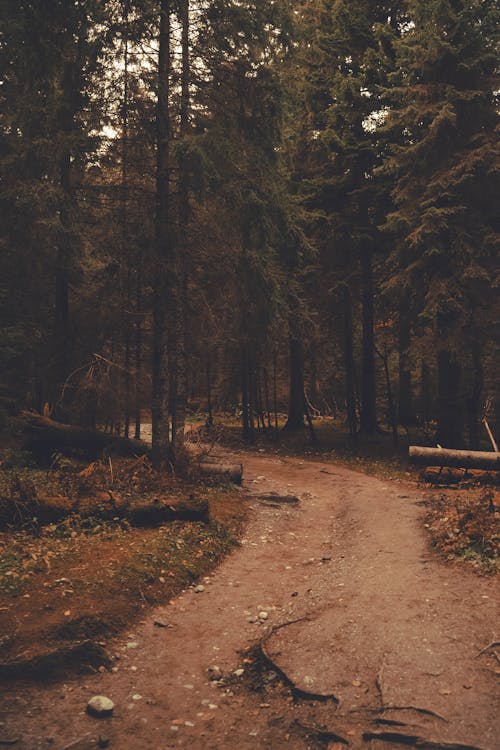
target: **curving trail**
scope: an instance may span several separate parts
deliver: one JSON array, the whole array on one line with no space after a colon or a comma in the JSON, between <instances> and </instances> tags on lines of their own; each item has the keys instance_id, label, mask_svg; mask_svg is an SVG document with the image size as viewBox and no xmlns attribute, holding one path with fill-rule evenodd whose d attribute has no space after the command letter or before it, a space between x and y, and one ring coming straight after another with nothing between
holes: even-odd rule
<instances>
[{"instance_id":1,"label":"curving trail","mask_svg":"<svg viewBox=\"0 0 500 750\"><path fill-rule=\"evenodd\" d=\"M398 747L406 735L406 745L438 748L450 742L492 750L500 746L499 664L493 652L478 653L499 638L497 581L476 575L464 566L443 564L428 548L421 524L420 492L396 482L379 480L329 463L239 453L245 467L245 486L254 497L242 494L242 501L250 504L250 520L241 546L205 581L202 593L188 590L115 643L118 671L44 689L16 686L4 699L3 735L19 735L16 750L45 748L81 750L94 749L99 735L117 750L139 750L184 747L196 750L245 748L340 748L342 739L354 748ZM334 694L337 701L290 700L267 672L268 688L256 693L246 680L249 667L240 653L267 634L265 653L301 693ZM114 718L99 721L84 714L87 699L98 693L110 696L116 705ZM207 669L215 664L227 674L244 667L243 677L233 676L224 688L210 682ZM256 495L272 492L302 496L299 504L260 502ZM263 624L255 621L260 610L269 613ZM167 629L153 626L157 617L168 623ZM274 632L273 626L299 620Z\"/></svg>"}]
</instances>

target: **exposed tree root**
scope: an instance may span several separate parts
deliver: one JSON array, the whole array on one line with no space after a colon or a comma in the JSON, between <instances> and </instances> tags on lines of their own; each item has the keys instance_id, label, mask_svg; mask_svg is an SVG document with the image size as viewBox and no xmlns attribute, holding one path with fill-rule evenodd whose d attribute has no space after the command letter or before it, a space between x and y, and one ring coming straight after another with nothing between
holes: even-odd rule
<instances>
[{"instance_id":1,"label":"exposed tree root","mask_svg":"<svg viewBox=\"0 0 500 750\"><path fill-rule=\"evenodd\" d=\"M382 678L383 672L385 665L385 655L376 677L375 682L376 687L378 691L382 708L385 708L385 703L383 689L383 685Z\"/></svg>"},{"instance_id":2,"label":"exposed tree root","mask_svg":"<svg viewBox=\"0 0 500 750\"><path fill-rule=\"evenodd\" d=\"M281 495L277 493L268 493L270 494L259 495L259 500L267 502L282 503L286 503L295 504L300 502L300 498L296 496L292 495Z\"/></svg>"},{"instance_id":3,"label":"exposed tree root","mask_svg":"<svg viewBox=\"0 0 500 750\"><path fill-rule=\"evenodd\" d=\"M355 713L364 712L369 713L382 714L388 711L401 711L410 710L418 713L436 718L446 723L449 723L445 717L432 710L410 705L401 706L386 705L380 708L374 708L356 709L350 713Z\"/></svg>"},{"instance_id":4,"label":"exposed tree root","mask_svg":"<svg viewBox=\"0 0 500 750\"><path fill-rule=\"evenodd\" d=\"M414 735L396 732L381 731L383 732L365 732L363 735L363 740L368 741L377 740L385 742L393 742L419 748L419 750L482 750L481 748L472 745L450 742L452 743L428 740L418 735Z\"/></svg>"},{"instance_id":5,"label":"exposed tree root","mask_svg":"<svg viewBox=\"0 0 500 750\"><path fill-rule=\"evenodd\" d=\"M500 641L494 641L485 647L477 654L476 658L483 654L493 650L500 647Z\"/></svg>"},{"instance_id":6,"label":"exposed tree root","mask_svg":"<svg viewBox=\"0 0 500 750\"><path fill-rule=\"evenodd\" d=\"M331 730L319 728L318 726L305 724L299 720L295 720L294 724L310 734L314 735L318 738L324 741L341 743L347 746L350 744L348 740L342 736Z\"/></svg>"},{"instance_id":7,"label":"exposed tree root","mask_svg":"<svg viewBox=\"0 0 500 750\"><path fill-rule=\"evenodd\" d=\"M317 693L298 687L288 675L276 663L269 654L266 647L269 640L275 633L283 628L299 622L309 620L309 617L303 617L274 627L262 638L258 646L262 660L278 675L291 692L293 697L297 699L326 702L331 701L338 705L340 701L334 694Z\"/></svg>"}]
</instances>

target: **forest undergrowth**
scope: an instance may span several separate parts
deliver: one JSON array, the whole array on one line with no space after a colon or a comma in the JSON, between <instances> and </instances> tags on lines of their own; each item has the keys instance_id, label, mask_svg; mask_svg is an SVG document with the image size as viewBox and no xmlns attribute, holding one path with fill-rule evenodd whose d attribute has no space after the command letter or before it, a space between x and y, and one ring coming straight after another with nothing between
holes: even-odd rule
<instances>
[{"instance_id":1,"label":"forest undergrowth","mask_svg":"<svg viewBox=\"0 0 500 750\"><path fill-rule=\"evenodd\" d=\"M238 490L228 485L184 480L152 471L149 460L124 460L100 461L84 466L76 461L60 458L57 468L46 471L32 465L13 466L17 462L24 463L25 457L11 453L0 466L0 638L3 654L0 672L3 676L55 675L72 664L79 668L83 660L92 669L98 668L106 659L104 650L107 639L146 615L152 605L169 602L182 589L196 584L202 576L207 575L235 545L244 522L245 513ZM98 648L98 654L91 655L86 647L81 654L81 644Z\"/></svg>"}]
</instances>

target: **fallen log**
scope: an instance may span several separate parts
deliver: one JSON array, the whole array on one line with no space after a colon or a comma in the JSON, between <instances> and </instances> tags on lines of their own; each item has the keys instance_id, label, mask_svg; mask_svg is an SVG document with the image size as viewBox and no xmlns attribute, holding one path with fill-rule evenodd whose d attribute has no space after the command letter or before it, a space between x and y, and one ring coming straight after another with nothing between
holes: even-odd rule
<instances>
[{"instance_id":1,"label":"fallen log","mask_svg":"<svg viewBox=\"0 0 500 750\"><path fill-rule=\"evenodd\" d=\"M24 412L21 417L21 424L25 436L23 448L42 460L49 461L55 452L72 455L76 454L92 461L107 456L134 457L148 455L151 449L150 445L143 441L113 436L105 432L62 423L33 412ZM241 464L231 464L214 458L208 457L197 464L201 473L220 476L238 485L242 484L243 468Z\"/></svg>"},{"instance_id":2,"label":"fallen log","mask_svg":"<svg viewBox=\"0 0 500 750\"><path fill-rule=\"evenodd\" d=\"M21 423L25 437L23 448L41 458L50 458L54 452L68 453L77 453L91 460L95 460L105 455L109 455L129 457L144 455L150 452L150 446L142 441L113 436L102 431L90 429L58 422L47 417L33 412L24 412L21 417Z\"/></svg>"},{"instance_id":3,"label":"fallen log","mask_svg":"<svg viewBox=\"0 0 500 750\"><path fill-rule=\"evenodd\" d=\"M204 461L199 464L199 469L202 474L220 477L226 479L235 484L240 485L242 484L243 472L243 468L242 464L232 464Z\"/></svg>"},{"instance_id":4,"label":"fallen log","mask_svg":"<svg viewBox=\"0 0 500 750\"><path fill-rule=\"evenodd\" d=\"M488 452L444 449L440 448L429 448L417 446L409 446L409 460L412 464L424 466L451 467L469 469L480 469L494 471L500 471L500 452Z\"/></svg>"}]
</instances>

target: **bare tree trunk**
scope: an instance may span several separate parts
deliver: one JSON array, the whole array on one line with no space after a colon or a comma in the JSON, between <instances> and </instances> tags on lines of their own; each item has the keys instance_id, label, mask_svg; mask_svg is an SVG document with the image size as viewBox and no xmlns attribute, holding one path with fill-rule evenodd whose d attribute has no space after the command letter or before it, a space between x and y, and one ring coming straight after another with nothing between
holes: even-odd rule
<instances>
[{"instance_id":1,"label":"bare tree trunk","mask_svg":"<svg viewBox=\"0 0 500 750\"><path fill-rule=\"evenodd\" d=\"M461 448L463 444L463 397L461 391L462 368L456 357L449 350L441 350L438 354L438 394L437 413L438 423L436 435L436 441L444 448Z\"/></svg>"},{"instance_id":2,"label":"bare tree trunk","mask_svg":"<svg viewBox=\"0 0 500 750\"><path fill-rule=\"evenodd\" d=\"M211 373L211 369L210 354L208 354L206 364L206 374L207 396L207 416L206 425L208 429L212 429L213 425L212 398Z\"/></svg>"},{"instance_id":3,"label":"bare tree trunk","mask_svg":"<svg viewBox=\"0 0 500 750\"><path fill-rule=\"evenodd\" d=\"M157 139L156 204L155 249L156 266L153 281L153 352L152 375L152 457L153 465L158 469L165 468L169 460L168 381L168 371L167 350L168 346L167 327L168 290L167 277L167 267L170 257L169 202L170 136L169 105L170 45L170 19L171 7L170 0L160 0L160 18L158 68Z\"/></svg>"},{"instance_id":4,"label":"bare tree trunk","mask_svg":"<svg viewBox=\"0 0 500 750\"><path fill-rule=\"evenodd\" d=\"M391 427L394 447L397 448L398 444L398 430L396 413L392 391L389 366L389 357L387 348L387 344L385 344L383 353L376 350L383 362L386 384L389 418Z\"/></svg>"},{"instance_id":5,"label":"bare tree trunk","mask_svg":"<svg viewBox=\"0 0 500 750\"><path fill-rule=\"evenodd\" d=\"M128 189L127 159L128 143L128 37L129 33L128 22L128 0L124 0L123 6L124 36L124 49L123 53L124 73L123 99L122 106L122 138L121 169L121 221L122 235L121 240L122 260L126 265L126 292L125 297L126 301L124 315L125 337L124 366L124 411L125 415L124 422L124 436L128 439L130 430L131 404L131 327L130 314L132 297L131 282L131 268L130 249L128 245L127 197Z\"/></svg>"},{"instance_id":6,"label":"bare tree trunk","mask_svg":"<svg viewBox=\"0 0 500 750\"><path fill-rule=\"evenodd\" d=\"M426 361L422 359L421 366L421 381L420 385L421 415L422 422L425 427L429 425L431 410L431 395L430 380L429 367Z\"/></svg>"},{"instance_id":7,"label":"bare tree trunk","mask_svg":"<svg viewBox=\"0 0 500 750\"><path fill-rule=\"evenodd\" d=\"M398 423L404 426L408 426L415 423L415 417L412 393L412 377L410 361L411 329L410 324L410 317L407 300L406 299L401 302L399 309L398 334L399 362L398 415Z\"/></svg>"},{"instance_id":8,"label":"bare tree trunk","mask_svg":"<svg viewBox=\"0 0 500 750\"><path fill-rule=\"evenodd\" d=\"M361 258L362 280L362 376L361 399L360 430L366 434L374 434L377 430L376 407L375 353L374 328L374 302L372 256L370 249L365 247L362 251Z\"/></svg>"},{"instance_id":9,"label":"bare tree trunk","mask_svg":"<svg viewBox=\"0 0 500 750\"><path fill-rule=\"evenodd\" d=\"M241 381L242 403L242 423L243 439L250 442L251 432L250 428L249 401L248 364L247 362L246 353L244 353L241 359Z\"/></svg>"},{"instance_id":10,"label":"bare tree trunk","mask_svg":"<svg viewBox=\"0 0 500 750\"><path fill-rule=\"evenodd\" d=\"M187 404L187 350L186 327L188 278L187 273L189 206L189 189L188 168L185 157L181 155L179 162L179 226L178 241L174 250L172 287L173 317L173 346L171 367L174 371L172 401L172 441L174 458L178 458L183 450ZM181 46L182 61L181 68L180 131L180 141L186 141L189 129L189 112L190 96L189 92L190 76L189 25L189 0L180 0Z\"/></svg>"},{"instance_id":11,"label":"bare tree trunk","mask_svg":"<svg viewBox=\"0 0 500 750\"><path fill-rule=\"evenodd\" d=\"M345 380L347 412L349 432L352 438L356 440L357 432L357 406L356 392L353 343L352 314L352 306L350 290L346 283L342 287L343 313L343 323L344 335L343 339Z\"/></svg>"},{"instance_id":12,"label":"bare tree trunk","mask_svg":"<svg viewBox=\"0 0 500 750\"><path fill-rule=\"evenodd\" d=\"M136 311L135 346L135 432L134 436L136 440L141 438L141 391L142 369L142 322L141 318L142 298L142 259L139 255L137 262L136 293Z\"/></svg>"},{"instance_id":13,"label":"bare tree trunk","mask_svg":"<svg viewBox=\"0 0 500 750\"><path fill-rule=\"evenodd\" d=\"M273 355L273 399L274 419L274 423L276 432L278 432L279 427L278 422L277 393L277 353L276 348L274 348Z\"/></svg>"},{"instance_id":14,"label":"bare tree trunk","mask_svg":"<svg viewBox=\"0 0 500 750\"><path fill-rule=\"evenodd\" d=\"M469 448L473 450L478 450L480 443L481 405L481 400L484 383L484 373L482 361L482 349L479 331L477 331L471 343L472 367L472 383L470 393L467 399L467 412Z\"/></svg>"},{"instance_id":15,"label":"bare tree trunk","mask_svg":"<svg viewBox=\"0 0 500 750\"><path fill-rule=\"evenodd\" d=\"M289 366L290 380L289 399L288 416L287 421L283 429L288 430L300 430L304 428L305 403L304 400L304 364L303 347L298 332L298 327L293 314L290 319L289 348Z\"/></svg>"},{"instance_id":16,"label":"bare tree trunk","mask_svg":"<svg viewBox=\"0 0 500 750\"><path fill-rule=\"evenodd\" d=\"M71 230L72 232L71 209L74 199L72 181L71 155L69 145L60 158L59 167L61 198L59 215L60 225L57 241L57 254L55 288L54 323L54 362L55 384L54 401L69 374L70 358L70 342L69 279L72 250ZM76 89L76 61L69 59L66 65L61 83L62 91L62 100L59 115L62 131L68 142L74 128L74 121ZM64 406L60 403L54 413L60 416L64 416Z\"/></svg>"}]
</instances>

